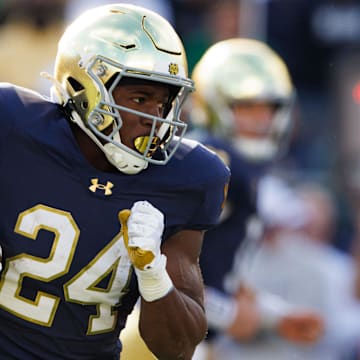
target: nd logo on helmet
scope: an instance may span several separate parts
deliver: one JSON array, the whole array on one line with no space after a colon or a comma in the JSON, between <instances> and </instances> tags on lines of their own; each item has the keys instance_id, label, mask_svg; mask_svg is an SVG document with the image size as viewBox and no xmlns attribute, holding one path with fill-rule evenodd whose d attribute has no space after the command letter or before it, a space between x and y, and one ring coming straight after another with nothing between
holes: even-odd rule
<instances>
[{"instance_id":1,"label":"nd logo on helmet","mask_svg":"<svg viewBox=\"0 0 360 360\"><path fill-rule=\"evenodd\" d=\"M172 75L177 75L179 72L179 68L178 64L172 63L170 63L169 66L169 73Z\"/></svg>"}]
</instances>

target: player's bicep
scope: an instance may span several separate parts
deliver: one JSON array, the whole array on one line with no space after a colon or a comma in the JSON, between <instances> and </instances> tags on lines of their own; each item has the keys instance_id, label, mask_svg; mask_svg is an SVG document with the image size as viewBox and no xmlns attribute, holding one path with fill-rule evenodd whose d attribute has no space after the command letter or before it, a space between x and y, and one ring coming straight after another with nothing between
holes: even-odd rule
<instances>
[{"instance_id":1,"label":"player's bicep","mask_svg":"<svg viewBox=\"0 0 360 360\"><path fill-rule=\"evenodd\" d=\"M203 281L199 265L199 258L201 250L204 233L203 231L191 230L183 230L171 236L162 246L162 251L167 257L167 270L176 288L195 300L197 302L201 304L203 303Z\"/></svg>"}]
</instances>

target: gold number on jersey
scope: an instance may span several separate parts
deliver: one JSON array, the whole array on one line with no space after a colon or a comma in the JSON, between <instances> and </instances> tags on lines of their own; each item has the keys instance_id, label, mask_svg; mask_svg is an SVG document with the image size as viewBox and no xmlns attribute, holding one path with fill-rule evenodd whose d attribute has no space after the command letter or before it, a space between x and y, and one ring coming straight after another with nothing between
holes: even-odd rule
<instances>
[{"instance_id":1,"label":"gold number on jersey","mask_svg":"<svg viewBox=\"0 0 360 360\"><path fill-rule=\"evenodd\" d=\"M39 291L33 299L26 298L21 293L24 278L30 278L45 282L49 282L67 273L72 262L80 232L71 214L67 212L42 205L38 205L21 213L15 227L15 232L35 241L41 229L54 233L54 239L47 259L26 254L20 254L11 258L7 258L0 285L0 306L19 317L37 324L50 327L53 322L60 299L58 296ZM116 325L116 314L112 309L119 301L129 280L130 272L130 261L126 256L126 249L119 233L93 260L68 282L64 286L65 300L84 305L96 305L97 313L90 317L87 334L93 334L111 331ZM97 286L106 276L110 277L107 287L103 288Z\"/></svg>"}]
</instances>

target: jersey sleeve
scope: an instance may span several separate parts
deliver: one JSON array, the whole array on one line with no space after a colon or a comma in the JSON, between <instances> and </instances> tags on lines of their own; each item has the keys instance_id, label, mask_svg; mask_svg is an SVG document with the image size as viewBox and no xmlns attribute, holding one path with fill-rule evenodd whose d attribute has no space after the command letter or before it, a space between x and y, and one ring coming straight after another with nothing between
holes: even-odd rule
<instances>
[{"instance_id":1,"label":"jersey sleeve","mask_svg":"<svg viewBox=\"0 0 360 360\"><path fill-rule=\"evenodd\" d=\"M204 149L210 155L204 170L204 180L199 186L203 194L203 201L199 203L198 207L192 215L191 220L193 229L199 228L207 230L217 224L227 196L228 185L230 180L230 170L220 158L219 156L212 152Z\"/></svg>"}]
</instances>

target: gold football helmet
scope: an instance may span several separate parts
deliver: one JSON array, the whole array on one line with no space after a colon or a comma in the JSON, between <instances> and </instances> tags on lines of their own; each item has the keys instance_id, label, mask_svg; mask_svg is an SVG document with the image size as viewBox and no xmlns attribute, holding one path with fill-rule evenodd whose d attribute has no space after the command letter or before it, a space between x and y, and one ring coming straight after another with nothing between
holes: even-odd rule
<instances>
[{"instance_id":1,"label":"gold football helmet","mask_svg":"<svg viewBox=\"0 0 360 360\"><path fill-rule=\"evenodd\" d=\"M273 158L279 151L291 129L292 121L292 109L294 104L295 92L287 67L281 58L266 44L256 40L241 38L234 38L221 41L211 46L204 54L195 67L192 76L196 86L197 90L193 95L193 106L191 118L195 126L204 126L212 132L228 137L243 156L253 161L263 161ZM273 105L274 109L269 128L262 137L252 137L245 134L236 134L234 113L231 106L235 104L264 103Z\"/></svg>"},{"instance_id":2,"label":"gold football helmet","mask_svg":"<svg viewBox=\"0 0 360 360\"><path fill-rule=\"evenodd\" d=\"M55 64L54 83L52 94L55 100L66 106L72 107L71 117L93 140L104 152L111 163L124 173L133 174L145 169L149 163L166 164L177 149L186 129L186 124L179 118L182 104L188 93L193 90L193 82L188 77L186 55L181 40L169 22L159 15L142 7L125 4L117 4L97 7L84 13L67 28L60 40ZM153 81L168 84L171 89L175 89L173 100L164 118L137 112L128 108L119 106L115 103L112 93L123 77ZM121 141L119 134L122 122L119 110L134 113L151 119L153 123L151 133L147 136L139 138L135 141L136 151L124 145ZM161 151L161 156L152 157L157 150Z\"/></svg>"}]
</instances>

